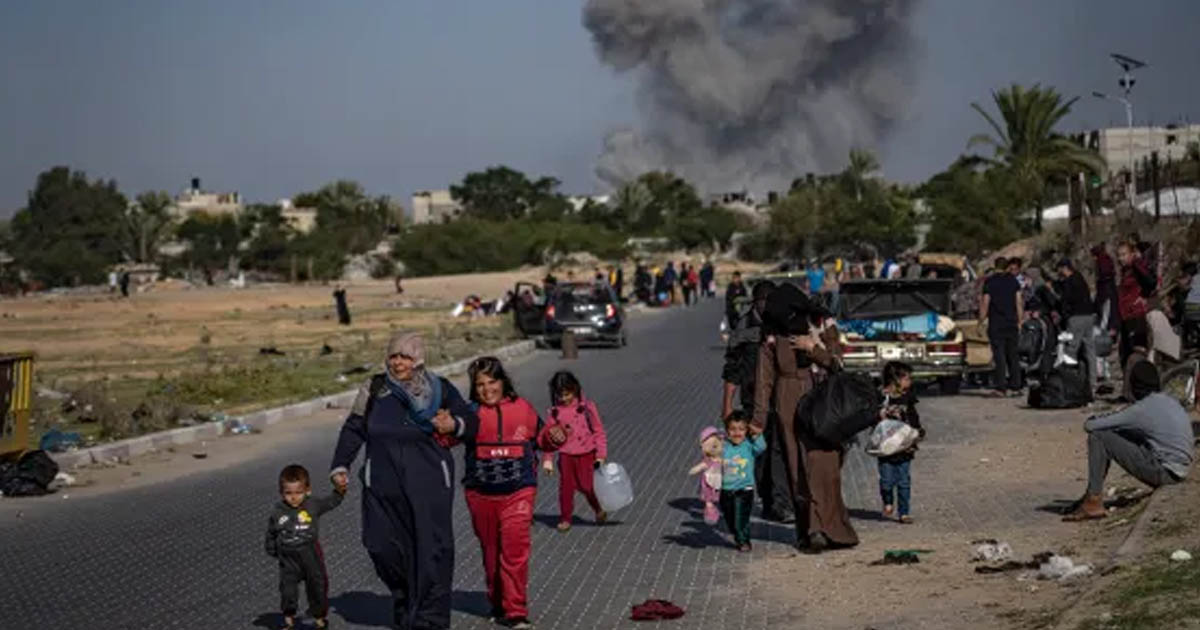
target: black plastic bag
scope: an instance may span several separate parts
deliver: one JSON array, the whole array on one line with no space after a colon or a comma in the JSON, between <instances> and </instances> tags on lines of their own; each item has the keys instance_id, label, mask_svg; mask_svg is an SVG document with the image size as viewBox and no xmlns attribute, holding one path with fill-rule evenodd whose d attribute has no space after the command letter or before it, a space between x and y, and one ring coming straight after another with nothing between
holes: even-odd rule
<instances>
[{"instance_id":1,"label":"black plastic bag","mask_svg":"<svg viewBox=\"0 0 1200 630\"><path fill-rule=\"evenodd\" d=\"M50 493L49 486L60 470L57 464L44 450L35 450L24 453L16 464L0 473L0 490L6 497L23 496L36 496Z\"/></svg>"},{"instance_id":2,"label":"black plastic bag","mask_svg":"<svg viewBox=\"0 0 1200 630\"><path fill-rule=\"evenodd\" d=\"M1087 375L1083 366L1072 366L1062 365L1052 371L1038 384L1030 388L1027 403L1031 408L1046 409L1064 409L1081 407L1092 401Z\"/></svg>"},{"instance_id":3,"label":"black plastic bag","mask_svg":"<svg viewBox=\"0 0 1200 630\"><path fill-rule=\"evenodd\" d=\"M804 432L820 441L830 445L838 445L850 440L858 433L878 423L881 400L880 395L874 383L869 377L840 372L834 372L801 401L797 416L798 430Z\"/></svg>"}]
</instances>

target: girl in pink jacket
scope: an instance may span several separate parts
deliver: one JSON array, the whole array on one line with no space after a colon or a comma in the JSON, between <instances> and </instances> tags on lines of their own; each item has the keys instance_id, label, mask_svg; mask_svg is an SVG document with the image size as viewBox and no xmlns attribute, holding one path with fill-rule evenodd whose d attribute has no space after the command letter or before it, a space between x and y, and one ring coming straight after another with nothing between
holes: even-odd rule
<instances>
[{"instance_id":1,"label":"girl in pink jacket","mask_svg":"<svg viewBox=\"0 0 1200 630\"><path fill-rule=\"evenodd\" d=\"M600 415L594 403L583 396L581 384L570 371L559 371L552 376L549 386L552 403L545 420L548 426L561 425L567 433L568 439L558 450L560 520L557 527L561 533L570 530L574 506L574 498L577 491L583 494L595 514L596 524L606 523L607 515L601 508L594 491L593 480L593 470L603 464L607 457L607 439ZM553 475L555 471L552 454L546 453L543 457L543 468L548 475Z\"/></svg>"}]
</instances>

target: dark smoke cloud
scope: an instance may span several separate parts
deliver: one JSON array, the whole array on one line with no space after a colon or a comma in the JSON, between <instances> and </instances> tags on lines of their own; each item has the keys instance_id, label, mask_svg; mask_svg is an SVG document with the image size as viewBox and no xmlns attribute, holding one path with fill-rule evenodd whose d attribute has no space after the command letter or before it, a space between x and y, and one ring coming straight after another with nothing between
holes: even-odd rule
<instances>
[{"instance_id":1,"label":"dark smoke cloud","mask_svg":"<svg viewBox=\"0 0 1200 630\"><path fill-rule=\"evenodd\" d=\"M651 169L669 168L709 191L782 189L804 172L841 169L851 147L876 149L891 126L903 116L914 80L914 44L909 25L915 0L587 0L582 17L602 60L617 70L637 72L644 128L610 133L595 171L602 181L615 186Z\"/></svg>"}]
</instances>

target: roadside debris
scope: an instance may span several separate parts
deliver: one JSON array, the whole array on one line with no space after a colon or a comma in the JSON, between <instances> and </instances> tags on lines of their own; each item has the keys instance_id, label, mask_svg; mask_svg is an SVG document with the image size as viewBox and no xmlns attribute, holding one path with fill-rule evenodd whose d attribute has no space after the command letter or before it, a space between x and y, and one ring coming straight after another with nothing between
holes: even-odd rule
<instances>
[{"instance_id":1,"label":"roadside debris","mask_svg":"<svg viewBox=\"0 0 1200 630\"><path fill-rule=\"evenodd\" d=\"M1091 565L1083 564L1075 564L1070 557L1057 555L1053 555L1038 568L1038 579L1065 581L1091 575L1093 571Z\"/></svg>"},{"instance_id":2,"label":"roadside debris","mask_svg":"<svg viewBox=\"0 0 1200 630\"><path fill-rule=\"evenodd\" d=\"M368 373L372 370L370 365L361 365L359 366L352 367L342 371L341 374L349 376L351 375L364 374Z\"/></svg>"},{"instance_id":3,"label":"roadside debris","mask_svg":"<svg viewBox=\"0 0 1200 630\"><path fill-rule=\"evenodd\" d=\"M680 607L666 600L652 599L632 607L631 613L631 619L635 621L652 621L676 619L684 615L684 610Z\"/></svg>"},{"instance_id":4,"label":"roadside debris","mask_svg":"<svg viewBox=\"0 0 1200 630\"><path fill-rule=\"evenodd\" d=\"M277 347L271 346L269 347L262 347L258 350L260 355L265 355L286 356L286 352L278 350Z\"/></svg>"},{"instance_id":5,"label":"roadside debris","mask_svg":"<svg viewBox=\"0 0 1200 630\"><path fill-rule=\"evenodd\" d=\"M1188 551L1180 549L1172 553L1170 557L1171 561L1178 562L1187 562L1192 560L1192 555Z\"/></svg>"},{"instance_id":6,"label":"roadside debris","mask_svg":"<svg viewBox=\"0 0 1200 630\"><path fill-rule=\"evenodd\" d=\"M76 432L64 432L57 429L51 429L43 434L39 442L39 448L43 450L56 453L60 453L75 448L79 448L83 442L82 436Z\"/></svg>"},{"instance_id":7,"label":"roadside debris","mask_svg":"<svg viewBox=\"0 0 1200 630\"><path fill-rule=\"evenodd\" d=\"M76 483L76 479L74 476L64 472L58 472L51 483L51 486L57 488L74 486Z\"/></svg>"},{"instance_id":8,"label":"roadside debris","mask_svg":"<svg viewBox=\"0 0 1200 630\"><path fill-rule=\"evenodd\" d=\"M1053 552L1047 551L1032 555L1031 560L1023 562L1012 559L1012 552L1010 547L1008 555L1002 561L998 556L996 561L1000 564L986 564L975 567L974 571L979 574L989 574L1002 573L1020 570L1035 570L1055 556ZM997 545L1002 544L991 540L975 541L981 546L989 544Z\"/></svg>"},{"instance_id":9,"label":"roadside debris","mask_svg":"<svg viewBox=\"0 0 1200 630\"><path fill-rule=\"evenodd\" d=\"M327 344L323 344L319 354L322 356L326 356L334 353L334 349L330 345L326 343Z\"/></svg>"},{"instance_id":10,"label":"roadside debris","mask_svg":"<svg viewBox=\"0 0 1200 630\"><path fill-rule=\"evenodd\" d=\"M225 427L227 432L234 435L241 435L253 433L252 427L239 419L232 419L225 422Z\"/></svg>"},{"instance_id":11,"label":"roadside debris","mask_svg":"<svg viewBox=\"0 0 1200 630\"><path fill-rule=\"evenodd\" d=\"M885 550L883 558L870 562L868 566L897 565L915 564L920 562L919 554L932 553L932 550L894 549Z\"/></svg>"},{"instance_id":12,"label":"roadside debris","mask_svg":"<svg viewBox=\"0 0 1200 630\"><path fill-rule=\"evenodd\" d=\"M344 383L349 381L349 378L344 374L339 374L335 379L336 381L340 383Z\"/></svg>"},{"instance_id":13,"label":"roadside debris","mask_svg":"<svg viewBox=\"0 0 1200 630\"><path fill-rule=\"evenodd\" d=\"M59 473L58 464L43 450L35 450L24 453L17 462L0 464L0 491L5 497L38 496L52 492L50 486Z\"/></svg>"},{"instance_id":14,"label":"roadside debris","mask_svg":"<svg viewBox=\"0 0 1200 630\"><path fill-rule=\"evenodd\" d=\"M1010 545L1006 542L1000 542L994 539L984 539L980 540L972 541L976 546L972 554L972 562L1002 562L1010 560L1013 556L1013 551Z\"/></svg>"}]
</instances>

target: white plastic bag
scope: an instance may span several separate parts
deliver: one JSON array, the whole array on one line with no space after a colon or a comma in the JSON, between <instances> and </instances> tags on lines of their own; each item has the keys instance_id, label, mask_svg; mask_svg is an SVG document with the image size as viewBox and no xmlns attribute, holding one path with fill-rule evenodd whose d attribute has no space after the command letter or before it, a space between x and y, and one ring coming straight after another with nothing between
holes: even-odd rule
<instances>
[{"instance_id":1,"label":"white plastic bag","mask_svg":"<svg viewBox=\"0 0 1200 630\"><path fill-rule=\"evenodd\" d=\"M867 453L876 457L883 457L893 455L904 451L911 447L916 442L920 435L918 430L901 421L892 419L885 419L878 423L872 430L866 448Z\"/></svg>"},{"instance_id":2,"label":"white plastic bag","mask_svg":"<svg viewBox=\"0 0 1200 630\"><path fill-rule=\"evenodd\" d=\"M632 483L627 471L617 462L608 462L594 471L594 490L602 509L606 512L611 513L621 509L632 503L634 497Z\"/></svg>"}]
</instances>

